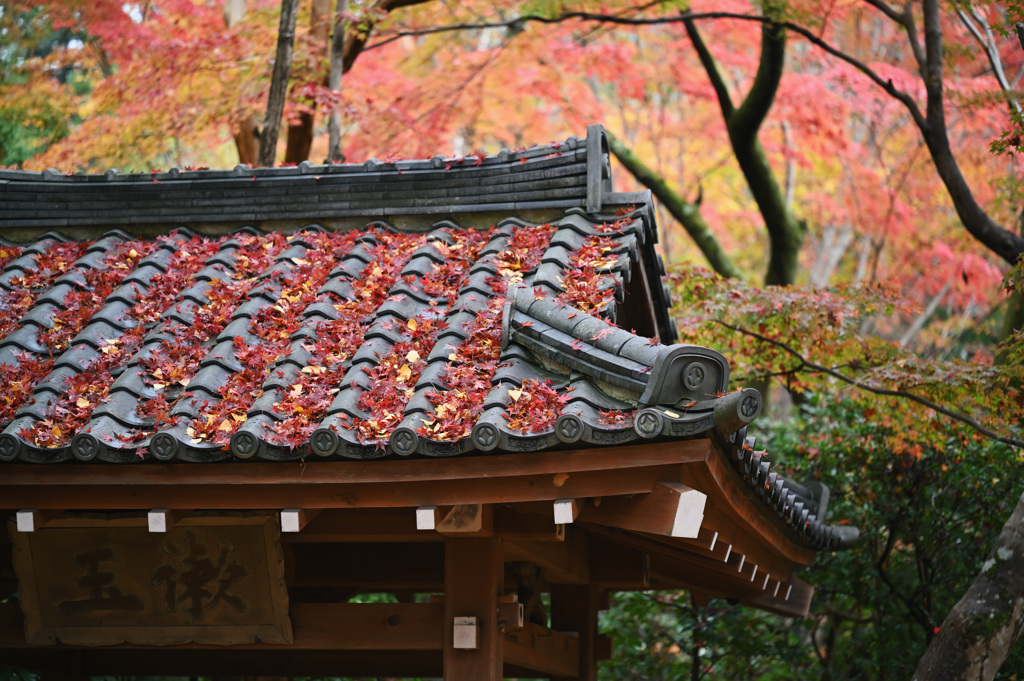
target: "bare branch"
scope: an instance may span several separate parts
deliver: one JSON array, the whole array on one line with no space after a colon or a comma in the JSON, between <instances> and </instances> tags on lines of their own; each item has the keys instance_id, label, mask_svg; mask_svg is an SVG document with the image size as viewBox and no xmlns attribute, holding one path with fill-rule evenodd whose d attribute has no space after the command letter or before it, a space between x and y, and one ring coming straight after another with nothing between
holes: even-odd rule
<instances>
[{"instance_id":1,"label":"bare branch","mask_svg":"<svg viewBox=\"0 0 1024 681\"><path fill-rule=\"evenodd\" d=\"M1008 103L1013 111L1022 112L1018 99L1010 94L1012 89L1007 79L991 27L980 12L976 9L972 9L969 15L966 10L960 9L957 14L961 21L984 51L999 85L1004 92L1008 94Z\"/></svg>"},{"instance_id":2,"label":"bare branch","mask_svg":"<svg viewBox=\"0 0 1024 681\"><path fill-rule=\"evenodd\" d=\"M724 119L728 122L734 111L734 106L725 83L714 59L698 31L695 23L688 18L684 24L687 33L715 91Z\"/></svg>"},{"instance_id":3,"label":"bare branch","mask_svg":"<svg viewBox=\"0 0 1024 681\"><path fill-rule=\"evenodd\" d=\"M684 12L674 16L649 18L620 16L579 11L562 13L554 16L524 15L504 21L455 24L388 33L379 32L387 37L367 46L365 50L378 48L405 37L426 35L476 29L520 27L527 23L556 24L571 20L588 21L633 26L649 26L671 24L688 21L720 19L729 19L773 25L796 33L820 49L852 66L906 107L919 126L928 126L927 121L914 99L907 93L897 89L889 79L884 79L866 64L822 39L809 29L788 21L780 22L767 17L728 12Z\"/></svg>"},{"instance_id":4,"label":"bare branch","mask_svg":"<svg viewBox=\"0 0 1024 681\"><path fill-rule=\"evenodd\" d=\"M807 369L813 372L823 373L855 387L873 394L910 400L964 424L989 438L1017 448L1024 448L1024 441L1002 435L984 426L975 419L965 414L943 406L933 401L910 392L878 387L850 377L832 368L816 364L807 359L790 345L755 332L720 320L716 320L719 325L777 347L798 360Z\"/></svg>"}]
</instances>

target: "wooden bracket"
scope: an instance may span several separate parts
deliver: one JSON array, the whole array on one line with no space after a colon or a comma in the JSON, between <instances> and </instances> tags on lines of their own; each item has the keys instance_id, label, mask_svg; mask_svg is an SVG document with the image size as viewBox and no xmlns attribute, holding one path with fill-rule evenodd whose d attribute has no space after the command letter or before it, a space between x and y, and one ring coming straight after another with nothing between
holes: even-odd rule
<instances>
[{"instance_id":1,"label":"wooden bracket","mask_svg":"<svg viewBox=\"0 0 1024 681\"><path fill-rule=\"evenodd\" d=\"M147 515L148 530L152 533L166 533L176 524L192 512L188 510L170 509L162 508L150 510Z\"/></svg>"},{"instance_id":2,"label":"wooden bracket","mask_svg":"<svg viewBox=\"0 0 1024 681\"><path fill-rule=\"evenodd\" d=\"M497 621L499 629L502 633L521 631L525 625L525 613L524 604L519 602L516 593L505 596L498 597L497 612Z\"/></svg>"},{"instance_id":3,"label":"wooden bracket","mask_svg":"<svg viewBox=\"0 0 1024 681\"><path fill-rule=\"evenodd\" d=\"M704 493L677 482L658 481L650 493L621 497L604 498L599 506L588 504L580 511L581 520L618 528L680 538L697 538L702 524L707 497Z\"/></svg>"},{"instance_id":4,"label":"wooden bracket","mask_svg":"<svg viewBox=\"0 0 1024 681\"><path fill-rule=\"evenodd\" d=\"M492 506L482 504L464 504L452 507L436 525L437 533L448 535L486 537L492 535L494 528Z\"/></svg>"},{"instance_id":5,"label":"wooden bracket","mask_svg":"<svg viewBox=\"0 0 1024 681\"><path fill-rule=\"evenodd\" d=\"M60 515L61 511L45 509L24 509L16 512L16 531L30 533L39 529L51 520Z\"/></svg>"},{"instance_id":6,"label":"wooden bracket","mask_svg":"<svg viewBox=\"0 0 1024 681\"><path fill-rule=\"evenodd\" d=\"M321 509L304 509L293 508L289 509L283 509L280 513L281 533L297 533L302 531L321 511Z\"/></svg>"},{"instance_id":7,"label":"wooden bracket","mask_svg":"<svg viewBox=\"0 0 1024 681\"><path fill-rule=\"evenodd\" d=\"M439 510L437 506L421 506L416 509L416 526L417 530L424 531L434 530L439 520Z\"/></svg>"},{"instance_id":8,"label":"wooden bracket","mask_svg":"<svg viewBox=\"0 0 1024 681\"><path fill-rule=\"evenodd\" d=\"M554 520L556 525L572 524L579 515L579 506L575 499L558 499L553 502Z\"/></svg>"},{"instance_id":9,"label":"wooden bracket","mask_svg":"<svg viewBox=\"0 0 1024 681\"><path fill-rule=\"evenodd\" d=\"M475 650L479 648L479 624L476 617L464 617L456 616L454 619L454 632L452 642L453 649L466 650Z\"/></svg>"}]
</instances>

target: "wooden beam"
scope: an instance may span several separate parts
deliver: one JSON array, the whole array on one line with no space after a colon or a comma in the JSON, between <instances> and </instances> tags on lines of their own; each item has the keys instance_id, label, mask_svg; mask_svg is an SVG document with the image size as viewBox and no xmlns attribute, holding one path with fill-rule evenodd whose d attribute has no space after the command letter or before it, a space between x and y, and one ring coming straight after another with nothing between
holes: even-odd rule
<instances>
[{"instance_id":1,"label":"wooden beam","mask_svg":"<svg viewBox=\"0 0 1024 681\"><path fill-rule=\"evenodd\" d=\"M280 514L281 533L299 533L322 511L318 509L290 508L292 509L283 509Z\"/></svg>"},{"instance_id":2,"label":"wooden beam","mask_svg":"<svg viewBox=\"0 0 1024 681\"><path fill-rule=\"evenodd\" d=\"M392 678L437 678L441 676L442 654L440 650L418 651L393 651L383 654L379 651L355 650L324 650L308 651L298 655L288 650L235 650L231 647L215 650L110 650L103 646L93 649L51 649L0 650L0 657L6 665L27 669L93 676L148 676L156 667L165 675L192 677L215 676L235 678L242 676L264 677L269 676L335 678L341 669L347 677Z\"/></svg>"},{"instance_id":3,"label":"wooden beam","mask_svg":"<svg viewBox=\"0 0 1024 681\"><path fill-rule=\"evenodd\" d=\"M229 649L250 651L279 650L304 651L350 649L385 651L400 650L441 650L443 643L443 605L428 603L321 604L293 603L290 608L294 640L292 645L264 643L233 645ZM0 649L17 649L26 647L20 607L16 604L0 604ZM160 651L209 650L224 651L225 646L190 644L161 646ZM122 644L102 647L105 651L128 650L144 650L152 655L158 651L149 646ZM59 646L60 649L81 649L73 646Z\"/></svg>"},{"instance_id":4,"label":"wooden beam","mask_svg":"<svg viewBox=\"0 0 1024 681\"><path fill-rule=\"evenodd\" d=\"M776 596L773 588L748 598L740 599L744 603L763 610L789 617L806 617L809 611L810 604L813 594L814 588L796 577L792 577L781 584Z\"/></svg>"},{"instance_id":5,"label":"wooden beam","mask_svg":"<svg viewBox=\"0 0 1024 681\"><path fill-rule=\"evenodd\" d=\"M553 585L551 595L551 629L566 632L575 632L578 644L577 658L578 664L575 673L552 674L552 681L597 681L597 623L599 596L599 589L592 585Z\"/></svg>"},{"instance_id":6,"label":"wooden beam","mask_svg":"<svg viewBox=\"0 0 1024 681\"><path fill-rule=\"evenodd\" d=\"M448 538L445 544L445 581L443 634L444 681L462 681L468 679L483 681L500 681L502 677L503 638L497 624L497 602L503 591L503 563L502 548L499 540L492 538ZM470 649L456 649L458 626L468 626L461 622L457 623L455 618L474 618L477 647Z\"/></svg>"},{"instance_id":7,"label":"wooden beam","mask_svg":"<svg viewBox=\"0 0 1024 681\"><path fill-rule=\"evenodd\" d=\"M392 591L398 589L411 589L418 592L441 592L444 586L444 552L442 544L435 542L418 542L397 544L366 543L320 544L301 543L290 545L294 574L289 585L301 588L349 588L359 591Z\"/></svg>"},{"instance_id":8,"label":"wooden beam","mask_svg":"<svg viewBox=\"0 0 1024 681\"><path fill-rule=\"evenodd\" d=\"M238 467L206 466L202 476L195 475L195 464L163 464L156 466L111 467L107 466L72 467L54 466L43 468L33 464L5 464L2 487L38 486L42 479L49 485L88 487L131 485L167 487L195 486L210 487L242 484L267 488L294 485L313 487L324 485L443 481L463 479L480 479L540 475L557 476L587 471L603 471L620 472L628 469L706 461L714 453L711 442L708 438L670 443L638 444L616 447L508 454L480 457L463 457L369 461L319 461L247 463L242 471Z\"/></svg>"},{"instance_id":9,"label":"wooden beam","mask_svg":"<svg viewBox=\"0 0 1024 681\"><path fill-rule=\"evenodd\" d=\"M505 662L546 676L561 677L575 677L579 667L579 640L577 636L549 629L534 623L526 623L521 631L504 634L504 654Z\"/></svg>"},{"instance_id":10,"label":"wooden beam","mask_svg":"<svg viewBox=\"0 0 1024 681\"><path fill-rule=\"evenodd\" d=\"M521 631L525 625L525 612L523 603L518 602L516 593L499 597L498 607L498 627L503 634L511 633Z\"/></svg>"},{"instance_id":11,"label":"wooden beam","mask_svg":"<svg viewBox=\"0 0 1024 681\"><path fill-rule=\"evenodd\" d=\"M281 541L292 543L380 542L444 542L445 536L434 532L417 530L415 510L407 508L354 508L350 509L324 509L300 534L284 534ZM565 528L553 525L549 515L531 512L518 506L500 505L492 507L494 535L504 539L535 541L563 541L565 536Z\"/></svg>"},{"instance_id":12,"label":"wooden beam","mask_svg":"<svg viewBox=\"0 0 1024 681\"><path fill-rule=\"evenodd\" d=\"M710 526L716 529L730 522L743 530L747 536L757 537L760 544L779 559L791 564L808 565L814 560L817 552L793 538L792 531L788 529L778 515L759 498L754 490L740 476L733 466L721 455L716 454L707 458L701 465L686 466L681 480L684 484L706 492L714 503L709 502L705 517ZM745 542L728 539L723 531L722 536L737 546ZM765 565L769 565L770 560L760 560Z\"/></svg>"},{"instance_id":13,"label":"wooden beam","mask_svg":"<svg viewBox=\"0 0 1024 681\"><path fill-rule=\"evenodd\" d=\"M650 588L650 559L648 553L615 543L603 537L591 537L590 567L591 583L612 590L642 590Z\"/></svg>"},{"instance_id":14,"label":"wooden beam","mask_svg":"<svg viewBox=\"0 0 1024 681\"><path fill-rule=\"evenodd\" d=\"M590 560L590 538L580 530L570 531L566 529L564 542L536 541L505 541L505 556L507 561L523 561L531 563L543 569L543 576L546 581L557 584L585 584L591 581Z\"/></svg>"},{"instance_id":15,"label":"wooden beam","mask_svg":"<svg viewBox=\"0 0 1024 681\"><path fill-rule=\"evenodd\" d=\"M581 511L581 520L624 529L680 538L697 538L702 523L707 496L701 492L675 481L658 481L649 493L625 497L602 498L600 506L589 502Z\"/></svg>"},{"instance_id":16,"label":"wooden beam","mask_svg":"<svg viewBox=\"0 0 1024 681\"><path fill-rule=\"evenodd\" d=\"M434 480L396 473L396 479L386 482L326 482L313 478L307 483L287 482L268 487L255 476L243 476L234 482L212 487L192 472L190 480L167 484L150 481L132 484L129 470L123 483L91 486L64 485L56 479L61 476L45 477L46 484L7 484L7 478L0 479L0 504L10 508L36 507L114 510L182 507L215 510L303 508L371 508L441 506L476 503L509 503L552 500L571 496L575 498L632 494L650 491L656 481L680 477L682 467L676 463L647 467L629 467L622 470L588 470L573 473L567 480L550 474L511 475L477 479L466 477ZM421 461L412 460L401 463L415 464ZM472 461L474 457L464 457L462 461ZM394 462L373 462L383 465Z\"/></svg>"}]
</instances>

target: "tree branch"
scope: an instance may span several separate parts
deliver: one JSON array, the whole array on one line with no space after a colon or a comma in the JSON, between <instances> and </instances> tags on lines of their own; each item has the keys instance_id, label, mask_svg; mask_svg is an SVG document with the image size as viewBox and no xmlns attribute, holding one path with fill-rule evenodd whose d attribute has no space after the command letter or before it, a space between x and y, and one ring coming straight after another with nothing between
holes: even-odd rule
<instances>
[{"instance_id":1,"label":"tree branch","mask_svg":"<svg viewBox=\"0 0 1024 681\"><path fill-rule=\"evenodd\" d=\"M366 50L378 48L405 37L488 28L518 28L527 23L556 24L571 20L588 21L640 27L702 20L727 19L773 24L798 34L820 49L852 66L904 105L919 124L925 124L924 115L910 95L896 88L889 79L884 79L863 62L831 45L806 28L788 21L778 22L767 17L728 12L684 12L674 16L665 17L639 18L578 11L549 16L531 14L519 16L505 21L466 23L381 34L389 36L365 47Z\"/></svg>"},{"instance_id":2,"label":"tree branch","mask_svg":"<svg viewBox=\"0 0 1024 681\"><path fill-rule=\"evenodd\" d=\"M980 12L973 8L970 13L963 9L958 9L957 14L961 21L984 51L1000 87L1007 94L1008 104L1013 112L1021 113L1021 107L1016 97L1011 94L1012 89L1007 79L991 27ZM984 37L980 30L984 28Z\"/></svg>"},{"instance_id":3,"label":"tree branch","mask_svg":"<svg viewBox=\"0 0 1024 681\"><path fill-rule=\"evenodd\" d=\"M790 345L755 332L720 320L714 320L719 324L729 329L777 347L798 360L810 371L828 375L856 388L881 396L895 397L912 401L962 423L991 439L1018 448L1024 448L1024 441L1002 435L984 426L975 419L965 414L943 406L933 401L910 392L877 387L850 377L834 369L810 361Z\"/></svg>"},{"instance_id":4,"label":"tree branch","mask_svg":"<svg viewBox=\"0 0 1024 681\"><path fill-rule=\"evenodd\" d=\"M723 117L728 124L735 110L725 82L712 55L703 40L693 21L687 18L684 22L685 30L692 43L700 61L708 76L717 97Z\"/></svg>"},{"instance_id":5,"label":"tree branch","mask_svg":"<svg viewBox=\"0 0 1024 681\"><path fill-rule=\"evenodd\" d=\"M763 23L761 29L762 50L756 75L748 93L732 118L731 126L754 137L770 110L781 80L785 61L786 42L784 29L770 23Z\"/></svg>"},{"instance_id":6,"label":"tree branch","mask_svg":"<svg viewBox=\"0 0 1024 681\"><path fill-rule=\"evenodd\" d=\"M741 274L738 268L721 246L711 229L704 220L695 206L684 199L669 187L663 178L646 166L640 158L622 142L610 133L606 133L610 150L623 165L640 183L649 188L667 210L684 228L700 249L713 269L722 276L728 278L740 278Z\"/></svg>"},{"instance_id":7,"label":"tree branch","mask_svg":"<svg viewBox=\"0 0 1024 681\"><path fill-rule=\"evenodd\" d=\"M774 25L799 35L813 45L856 69L907 109L925 140L937 171L945 186L963 225L973 237L1012 266L1024 252L1024 239L994 221L978 203L960 169L950 146L943 108L942 59L942 34L937 0L924 0L925 38L925 53L921 53L909 4L901 15L879 0L864 0L907 28L912 48L921 65L927 93L926 114L910 94L896 88L890 79L884 79L868 65L827 42L807 28L788 21L779 22L767 17L728 12L683 13L666 17L635 17L587 12L567 12L554 16L524 15L505 21L454 25L399 32L366 48L378 47L404 36L422 35L475 28L519 27L529 22L554 24L570 20L590 21L633 26L648 26L709 19L729 19Z\"/></svg>"}]
</instances>

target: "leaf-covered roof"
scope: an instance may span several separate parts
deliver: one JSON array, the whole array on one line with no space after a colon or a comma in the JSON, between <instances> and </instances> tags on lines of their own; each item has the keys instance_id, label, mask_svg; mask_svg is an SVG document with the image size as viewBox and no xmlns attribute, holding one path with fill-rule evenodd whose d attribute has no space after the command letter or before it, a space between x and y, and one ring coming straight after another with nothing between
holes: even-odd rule
<instances>
[{"instance_id":1,"label":"leaf-covered roof","mask_svg":"<svg viewBox=\"0 0 1024 681\"><path fill-rule=\"evenodd\" d=\"M230 228L220 235L183 228L143 237L116 230L94 239L70 240L56 232L35 236L25 245L0 245L0 382L0 461L206 462L233 459L293 460L308 457L370 459L388 456L441 456L687 438L711 432L758 494L816 545L835 544L839 537L814 516L828 502L777 476L745 440L745 428L761 411L756 390L728 393L728 362L713 349L669 344L674 339L648 196L614 195L602 178L600 192L587 175L578 199L598 206L548 207L555 219L525 220L512 211L492 224L462 226L449 217L404 227L366 217L358 228L292 224L282 231ZM303 169L289 169L296 187L315 186L321 179ZM237 177L225 192L247 183L250 199L261 190ZM517 158L504 158L505 166L521 165Z\"/></svg>"}]
</instances>

